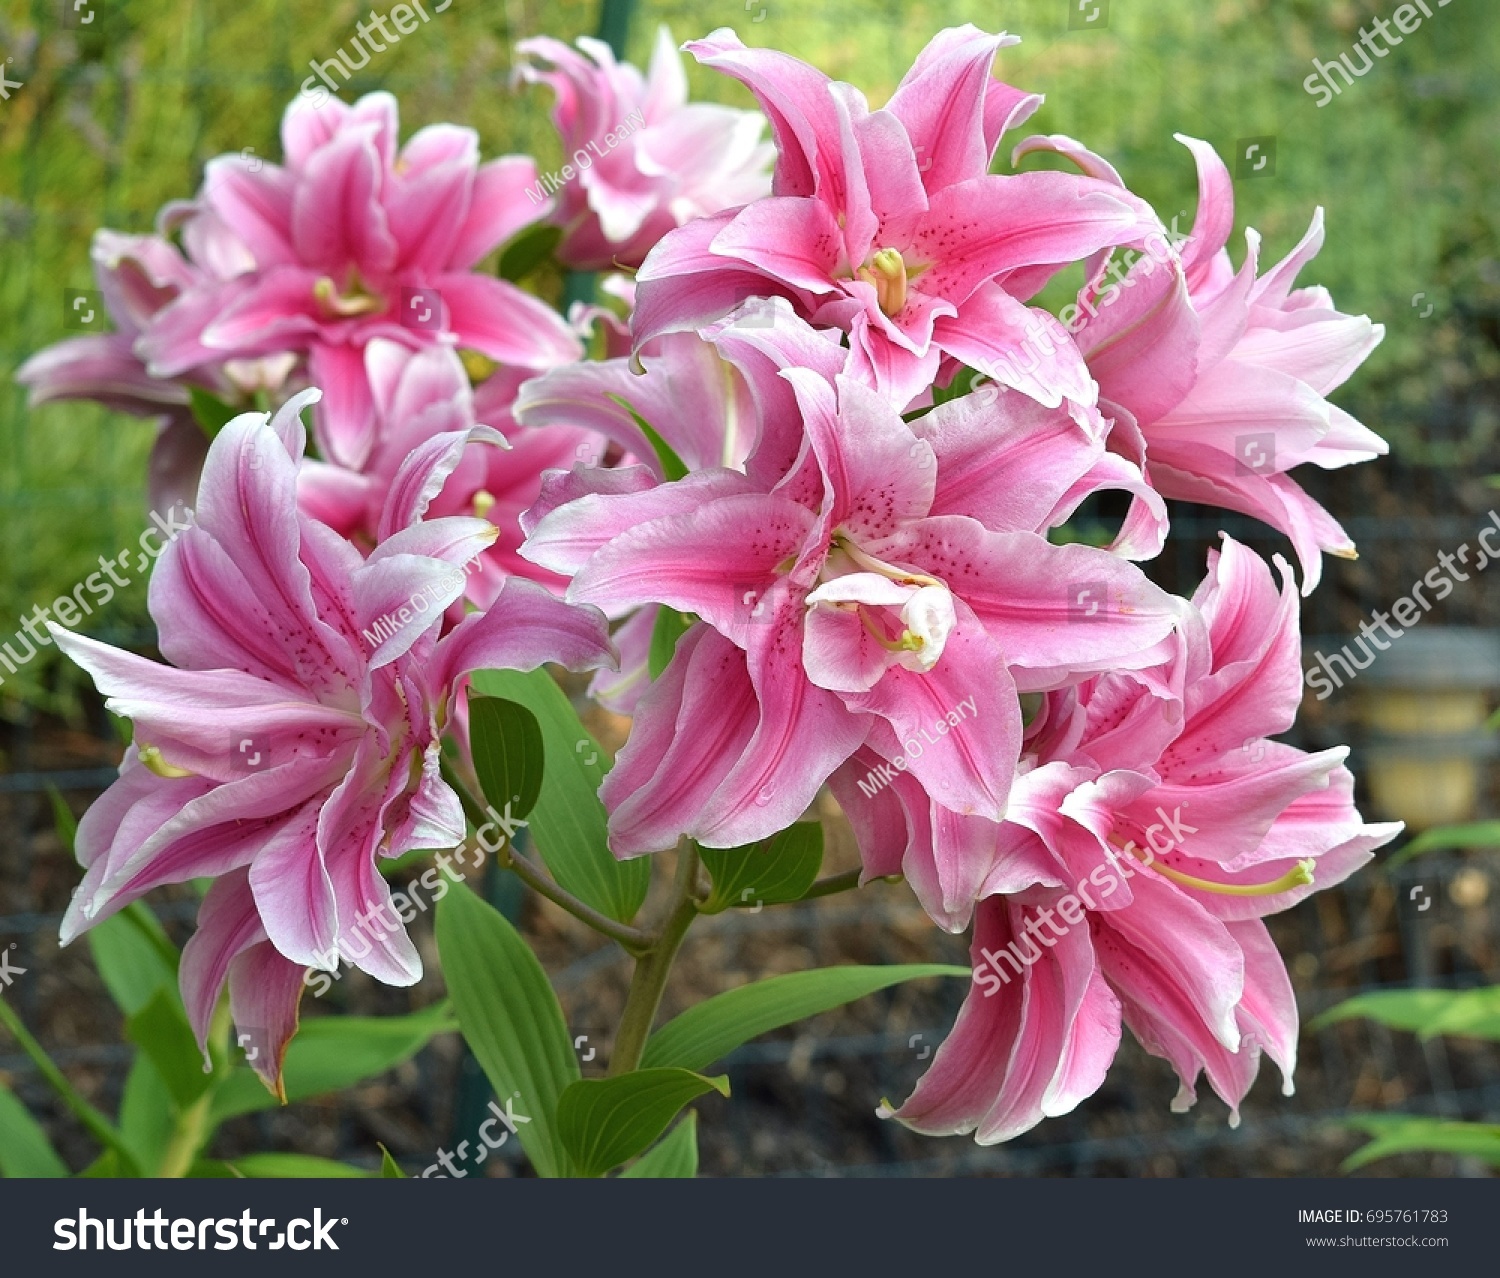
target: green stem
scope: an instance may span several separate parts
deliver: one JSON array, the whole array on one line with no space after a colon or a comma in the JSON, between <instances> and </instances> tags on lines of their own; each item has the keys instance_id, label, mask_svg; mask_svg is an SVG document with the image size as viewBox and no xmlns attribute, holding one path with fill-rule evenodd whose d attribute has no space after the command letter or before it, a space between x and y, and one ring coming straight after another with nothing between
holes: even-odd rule
<instances>
[{"instance_id":1,"label":"green stem","mask_svg":"<svg viewBox=\"0 0 1500 1278\"><path fill-rule=\"evenodd\" d=\"M815 881L804 894L801 900L807 900L851 890L859 886L862 870L856 869Z\"/></svg>"},{"instance_id":2,"label":"green stem","mask_svg":"<svg viewBox=\"0 0 1500 1278\"><path fill-rule=\"evenodd\" d=\"M103 1114L78 1093L5 1000L0 998L0 1020L13 1035L46 1080L88 1131L105 1147L112 1150L133 1169L134 1161L120 1134Z\"/></svg>"},{"instance_id":3,"label":"green stem","mask_svg":"<svg viewBox=\"0 0 1500 1278\"><path fill-rule=\"evenodd\" d=\"M611 1056L608 1072L610 1076L625 1074L638 1068L657 1013L674 960L688 929L698 913L698 902L695 897L699 860L696 846L689 842L680 853L672 898L667 915L655 942L645 954L638 958Z\"/></svg>"},{"instance_id":4,"label":"green stem","mask_svg":"<svg viewBox=\"0 0 1500 1278\"><path fill-rule=\"evenodd\" d=\"M560 886L537 865L515 850L507 837L497 855L500 865L516 874L527 885L597 931L617 941L633 956L644 954L651 946L652 938L645 932L618 921L593 908ZM489 822L489 817L446 758L441 763L442 777L458 795L467 817L477 829Z\"/></svg>"},{"instance_id":5,"label":"green stem","mask_svg":"<svg viewBox=\"0 0 1500 1278\"><path fill-rule=\"evenodd\" d=\"M588 905L558 885L525 856L515 851L507 841L498 855L500 864L514 873L527 885L597 931L617 941L635 957L647 953L654 939L644 931L620 922Z\"/></svg>"},{"instance_id":6,"label":"green stem","mask_svg":"<svg viewBox=\"0 0 1500 1278\"><path fill-rule=\"evenodd\" d=\"M187 1176L200 1151L212 1135L214 1129L210 1122L213 1099L218 1087L231 1068L228 1047L230 1016L228 1000L222 997L215 1009L208 1036L214 1065L212 1078L205 1092L178 1114L156 1173L159 1178L182 1178Z\"/></svg>"}]
</instances>

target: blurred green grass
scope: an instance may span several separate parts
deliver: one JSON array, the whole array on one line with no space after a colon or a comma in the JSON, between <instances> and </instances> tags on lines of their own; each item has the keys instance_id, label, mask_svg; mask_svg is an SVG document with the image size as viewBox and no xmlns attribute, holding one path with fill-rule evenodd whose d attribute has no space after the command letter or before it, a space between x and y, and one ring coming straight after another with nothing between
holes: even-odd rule
<instances>
[{"instance_id":1,"label":"blurred green grass","mask_svg":"<svg viewBox=\"0 0 1500 1278\"><path fill-rule=\"evenodd\" d=\"M860 87L879 105L933 31L965 21L1022 35L1024 43L1001 54L999 74L1048 98L1030 130L1071 134L1107 156L1168 221L1181 212L1184 229L1196 202L1193 167L1174 130L1210 139L1228 156L1239 138L1276 136L1276 173L1239 182L1235 259L1244 251L1239 227L1256 225L1273 261L1300 239L1316 204L1327 207L1328 244L1308 277L1328 286L1342 309L1386 322L1389 336L1343 401L1412 458L1475 465L1496 430L1493 403L1476 402L1470 389L1500 382L1493 331L1500 308L1500 222L1491 188L1500 162L1499 5L1477 4L1440 9L1365 77L1321 110L1301 86L1314 55L1328 62L1351 47L1363 22L1396 6L1339 0L1112 0L1106 29L1068 30L1069 0L1021 0L989 4L760 0L668 4L644 0L634 12L629 52L642 63L660 21L681 41L730 25L749 43L779 46ZM148 423L70 404L29 412L11 375L28 355L63 336L63 288L92 288L88 243L96 226L146 232L160 204L195 191L206 159L229 150L276 156L278 118L315 58L326 59L350 38L369 5L288 0L86 0L95 22L63 26L61 0L9 0L0 10L0 42L10 79L24 83L0 107L0 642L9 639L24 614L68 589L141 532ZM546 122L548 94L508 88L514 40L543 33L570 39L597 27L596 4L454 0L450 8L371 61L342 96L387 87L401 100L403 131L451 118L478 128L486 155L531 150L546 168L561 157ZM0 686L0 714L67 703L76 677L43 658ZM150 640L142 582L89 621L90 633L124 642ZM689 75L697 97L749 104L741 87L693 66ZM1434 426L1434 404L1463 408L1447 426ZM1438 308L1426 321L1410 300L1420 291Z\"/></svg>"}]
</instances>

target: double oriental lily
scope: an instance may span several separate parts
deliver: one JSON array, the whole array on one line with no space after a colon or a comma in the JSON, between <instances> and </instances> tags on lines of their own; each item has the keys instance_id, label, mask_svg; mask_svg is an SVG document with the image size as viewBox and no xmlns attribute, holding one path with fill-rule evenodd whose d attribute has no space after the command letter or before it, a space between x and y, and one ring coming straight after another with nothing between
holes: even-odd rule
<instances>
[{"instance_id":1,"label":"double oriental lily","mask_svg":"<svg viewBox=\"0 0 1500 1278\"><path fill-rule=\"evenodd\" d=\"M575 360L583 354L578 340L555 310L511 284L474 270L482 258L547 211L525 199L523 188L535 180L535 162L513 155L480 164L476 132L448 124L424 127L398 149L397 102L387 93L373 93L349 107L334 98L319 108L299 100L287 108L282 124L284 166L241 155L211 160L195 208L232 230L254 264L225 282L204 282L185 291L157 315L136 348L147 357L151 376L171 377L208 360L292 353L307 359L308 379L326 392L319 442L325 461L362 469L377 442L365 426L372 415L363 349L378 336L415 347L450 341L504 364L539 370Z\"/></svg>"},{"instance_id":2,"label":"double oriental lily","mask_svg":"<svg viewBox=\"0 0 1500 1278\"><path fill-rule=\"evenodd\" d=\"M653 602L696 616L669 664L637 706L633 732L602 788L615 854L629 856L669 847L684 833L710 846L735 846L775 833L801 816L831 772L868 740L894 758L904 741L965 705L965 723L909 762L909 773L945 808L995 821L1003 815L1022 737L1017 691L1057 687L1097 671L1159 663L1180 607L1119 555L1080 545L1053 546L1040 531L1077 503L1098 449L1065 413L1054 413L1075 436L1039 468L1033 432L980 427L975 404L954 400L909 426L879 394L845 374L802 367L767 371L746 363L763 406L779 390L806 434L796 464L772 485L735 470L712 468L663 484L643 466L598 475L595 491L553 506L533 511L523 553L556 571L576 574L567 597L619 616ZM1076 608L1074 582L1095 600L1086 617ZM563 488L575 492L587 476L575 475Z\"/></svg>"},{"instance_id":3,"label":"double oriental lily","mask_svg":"<svg viewBox=\"0 0 1500 1278\"><path fill-rule=\"evenodd\" d=\"M663 332L703 325L751 296L785 296L805 318L846 331L860 375L903 407L932 387L945 354L973 367L1028 368L1016 387L1047 405L1094 402L1096 391L1077 349L1050 316L1023 304L1061 267L1114 245L1141 245L1160 225L1146 204L1107 181L1053 171L993 176L987 171L1004 130L1029 116L1042 101L989 77L996 50L1016 40L967 26L943 31L924 50L885 108L871 111L861 93L780 52L747 48L727 29L685 46L702 62L745 83L770 117L778 153L772 196L693 222L665 236L639 269L634 333L638 345Z\"/></svg>"},{"instance_id":4,"label":"double oriental lily","mask_svg":"<svg viewBox=\"0 0 1500 1278\"><path fill-rule=\"evenodd\" d=\"M1401 831L1400 824L1365 824L1355 809L1344 747L1311 755L1268 738L1290 727L1302 692L1296 593L1284 562L1279 593L1263 560L1226 538L1183 626L1181 651L1153 684L1135 672L1115 672L1048 695L1028 734L1024 766L1003 824L956 822L944 854L985 866L992 891L974 909L973 985L953 1031L896 1117L924 1133L974 1132L981 1143L1001 1142L1077 1105L1100 1086L1126 1025L1149 1051L1170 1061L1181 1081L1173 1109L1191 1106L1200 1073L1230 1107L1233 1123L1264 1051L1278 1064L1290 1093L1299 1018L1286 972L1262 919L1351 874ZM929 804L908 777L899 779L888 802L905 804L915 833L904 862L919 883L943 875L917 863L932 858ZM866 871L873 874L899 869L896 838L872 828L880 814L848 805L867 828Z\"/></svg>"},{"instance_id":5,"label":"double oriental lily","mask_svg":"<svg viewBox=\"0 0 1500 1278\"><path fill-rule=\"evenodd\" d=\"M440 776L440 739L469 670L490 667L529 669L549 660L584 669L611 659L603 617L593 609L570 607L534 583L510 578L489 611L470 616L439 640L442 611L464 592L464 565L491 543L497 530L485 520L457 517L423 522L433 455L418 453L393 488L389 535L366 558L336 532L297 510L296 475L306 436L296 414L317 392L303 392L270 419L250 414L229 422L209 449L193 525L164 550L152 577L149 600L166 666L53 627L58 646L91 675L112 711L133 721L136 734L116 781L80 822L75 850L87 872L63 921L64 943L158 885L214 877L180 967L184 1003L201 1044L226 981L235 1023L257 1034L256 1069L276 1088L307 967L327 967L336 953L387 984L410 985L421 975L421 962L394 909L377 861L415 849L453 847L466 833L460 799Z\"/></svg>"},{"instance_id":6,"label":"double oriental lily","mask_svg":"<svg viewBox=\"0 0 1500 1278\"><path fill-rule=\"evenodd\" d=\"M1304 238L1285 259L1259 274L1259 235L1246 229L1247 254L1236 273L1225 248L1235 218L1231 177L1210 144L1178 135L1198 163L1199 202L1191 235L1170 271L1147 259L1137 262L1075 333L1099 389L1102 410L1116 417L1117 448L1138 460L1143 456L1150 482L1164 496L1240 511L1267 523L1289 536L1302 566L1305 595L1320 581L1323 552L1353 558L1355 545L1338 523L1285 472L1305 463L1331 470L1385 454L1386 442L1326 398L1355 371L1384 336L1383 325L1337 311L1326 288L1293 288L1296 277L1323 245L1323 211L1318 209ZM1102 163L1075 148L1071 154L1092 171Z\"/></svg>"}]
</instances>

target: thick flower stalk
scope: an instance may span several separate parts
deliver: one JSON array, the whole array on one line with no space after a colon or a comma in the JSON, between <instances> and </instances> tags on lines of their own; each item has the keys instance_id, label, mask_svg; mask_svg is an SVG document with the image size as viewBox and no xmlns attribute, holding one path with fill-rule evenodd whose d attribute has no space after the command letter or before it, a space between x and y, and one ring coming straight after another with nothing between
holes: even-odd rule
<instances>
[{"instance_id":1,"label":"thick flower stalk","mask_svg":"<svg viewBox=\"0 0 1500 1278\"><path fill-rule=\"evenodd\" d=\"M463 595L465 566L496 538L494 525L470 516L423 520L439 448L415 451L392 487L383 537L367 557L329 527L297 511L295 488L306 436L297 414L317 393L306 391L272 417L245 415L227 425L208 451L193 525L164 550L151 581L150 604L166 666L53 627L60 648L92 675L112 711L132 721L135 734L116 781L80 822L76 853L87 871L62 923L65 943L160 884L214 877L180 970L184 1003L201 1044L226 981L236 1024L257 1036L256 1070L278 1087L282 1055L294 1031L305 968L326 966L334 953L389 984L411 985L423 970L379 870L379 861L417 848L453 847L466 833L461 801L440 776L440 740L470 671L488 667L530 669L548 661L589 669L612 659L604 621L596 610L566 605L532 582L510 578L492 605L438 638L443 611Z\"/></svg>"}]
</instances>

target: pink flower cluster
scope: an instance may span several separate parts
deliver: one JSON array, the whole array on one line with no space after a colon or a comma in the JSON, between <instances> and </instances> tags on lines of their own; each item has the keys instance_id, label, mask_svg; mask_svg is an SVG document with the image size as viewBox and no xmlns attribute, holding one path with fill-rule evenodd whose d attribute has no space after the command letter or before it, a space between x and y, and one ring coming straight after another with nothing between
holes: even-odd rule
<instances>
[{"instance_id":1,"label":"pink flower cluster","mask_svg":"<svg viewBox=\"0 0 1500 1278\"><path fill-rule=\"evenodd\" d=\"M182 980L200 1034L226 979L237 1019L274 1030L270 1080L294 1027L300 975L387 903L378 858L458 841L464 814L439 772L440 738L460 722L465 674L482 666L599 668L592 693L634 723L602 790L614 855L743 845L785 830L829 786L857 834L866 877L902 874L939 927L973 931L974 983L954 1031L896 1117L920 1130L1006 1140L1097 1090L1125 1027L1176 1070L1186 1105L1202 1075L1236 1113L1266 1051L1290 1080L1298 1026L1290 984L1260 919L1351 873L1397 830L1360 821L1342 749L1310 755L1279 742L1300 702L1298 595L1291 568L1225 538L1191 601L1168 594L1143 569L1169 536L1168 498L1251 514L1288 536L1310 591L1325 552L1353 554L1347 535L1286 473L1374 458L1384 443L1327 399L1381 339L1381 329L1294 280L1321 243L1321 212L1301 245L1263 274L1254 231L1238 270L1226 252L1234 214L1229 174L1208 144L1184 138L1199 168L1198 216L1181 246L1105 160L1064 136L1024 138L1011 160L1046 151L1079 170L1005 171L999 145L1042 101L991 76L1009 38L965 26L938 34L883 108L786 53L748 48L725 29L685 47L756 96L775 142L769 185L758 115L687 102L679 57L663 35L646 78L594 42L525 41L520 77L550 85L565 149L595 157L546 203L531 159L480 160L471 130L433 125L398 147L395 103L385 95L286 114L283 165L216 159L195 202L166 209L158 237L99 236L95 259L119 332L44 351L22 370L36 400L83 396L167 419L163 438L196 440L187 387L281 410L232 420L205 450L195 527L161 557L150 595L169 668L56 632L137 733L119 778L79 830L85 883L63 929L69 937L158 884L214 876ZM604 289L629 313L583 307L570 317L477 267L490 252L544 216L560 227L563 265L638 270ZM1080 506L1107 491L1127 510L1108 548L1069 535ZM421 965L402 930L359 964L392 984L416 980ZM653 680L647 657L662 608L689 618L668 665ZM1082 263L1084 288L1055 315L1038 298L1061 271ZM309 458L298 411L321 388ZM434 606L401 626L389 621L418 593ZM263 761L247 773L237 744L248 739Z\"/></svg>"}]
</instances>

